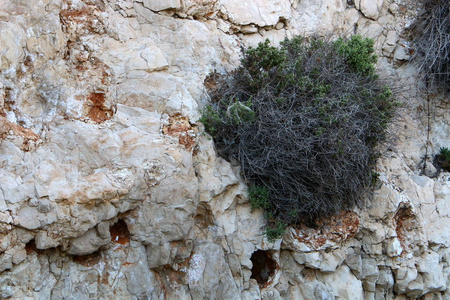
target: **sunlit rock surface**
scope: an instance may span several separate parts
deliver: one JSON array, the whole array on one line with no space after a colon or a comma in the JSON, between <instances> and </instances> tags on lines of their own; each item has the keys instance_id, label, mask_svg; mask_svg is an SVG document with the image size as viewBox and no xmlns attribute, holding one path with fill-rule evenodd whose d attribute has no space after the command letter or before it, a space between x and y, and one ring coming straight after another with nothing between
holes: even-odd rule
<instances>
[{"instance_id":1,"label":"sunlit rock surface","mask_svg":"<svg viewBox=\"0 0 450 300\"><path fill-rule=\"evenodd\" d=\"M448 299L450 247L450 173L438 173L424 158L449 145L449 100L436 94L429 112L426 98L418 89L417 70L407 62L410 57L409 45L401 34L418 13L412 1L279 0L275 1L145 0L49 0L35 1L0 1L0 299L395 299ZM212 72L226 73L238 66L242 48L269 39L275 43L298 34L323 36L360 34L375 39L380 77L399 89L404 105L395 131L397 137L385 152L376 169L380 176L375 189L367 198L366 206L318 222L316 228L289 228L283 239L270 243L264 236L265 219L262 211L252 211L247 200L247 190L238 170L216 154L212 140L198 121L200 109L208 100L204 79Z\"/></svg>"}]
</instances>

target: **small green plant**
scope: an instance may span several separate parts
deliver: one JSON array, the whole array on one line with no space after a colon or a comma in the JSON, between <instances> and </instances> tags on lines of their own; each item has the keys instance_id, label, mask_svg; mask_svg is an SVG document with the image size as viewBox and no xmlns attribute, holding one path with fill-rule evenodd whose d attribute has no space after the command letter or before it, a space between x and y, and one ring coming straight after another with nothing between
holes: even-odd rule
<instances>
[{"instance_id":1,"label":"small green plant","mask_svg":"<svg viewBox=\"0 0 450 300\"><path fill-rule=\"evenodd\" d=\"M286 224L278 220L272 225L270 225L267 227L266 228L266 235L269 241L269 242L273 242L276 238L277 239L281 238L284 234L286 230Z\"/></svg>"},{"instance_id":2,"label":"small green plant","mask_svg":"<svg viewBox=\"0 0 450 300\"><path fill-rule=\"evenodd\" d=\"M281 51L277 48L269 45L271 41L267 40L256 48L249 48L247 52L247 58L242 61L244 67L251 72L252 75L261 74L260 69L261 68L267 71L274 67L279 65L284 62L285 58L285 52Z\"/></svg>"},{"instance_id":3,"label":"small green plant","mask_svg":"<svg viewBox=\"0 0 450 300\"><path fill-rule=\"evenodd\" d=\"M242 103L238 101L229 106L227 110L227 116L233 123L238 125L246 123L250 123L254 121L255 119L255 112L251 110L251 108Z\"/></svg>"},{"instance_id":4,"label":"small green plant","mask_svg":"<svg viewBox=\"0 0 450 300\"><path fill-rule=\"evenodd\" d=\"M450 162L450 149L449 149L445 147L441 147L440 150L440 154L444 159L445 161Z\"/></svg>"},{"instance_id":5,"label":"small green plant","mask_svg":"<svg viewBox=\"0 0 450 300\"><path fill-rule=\"evenodd\" d=\"M346 57L347 62L355 71L360 72L367 75L374 75L375 69L374 65L377 61L377 57L374 53L374 41L371 39L364 39L359 35L354 35L348 40L342 39L344 38L339 38L334 44L337 49L338 53L345 57Z\"/></svg>"},{"instance_id":6,"label":"small green plant","mask_svg":"<svg viewBox=\"0 0 450 300\"><path fill-rule=\"evenodd\" d=\"M251 185L249 188L249 199L252 209L264 209L266 210L270 208L269 196L269 192L267 188L261 186Z\"/></svg>"},{"instance_id":7,"label":"small green plant","mask_svg":"<svg viewBox=\"0 0 450 300\"><path fill-rule=\"evenodd\" d=\"M214 137L216 132L218 131L218 128L223 121L222 120L220 114L216 111L215 111L211 105L208 105L203 109L202 114L200 120L204 125L206 130L210 135Z\"/></svg>"},{"instance_id":8,"label":"small green plant","mask_svg":"<svg viewBox=\"0 0 450 300\"><path fill-rule=\"evenodd\" d=\"M435 156L435 163L444 170L450 172L450 149L449 149L445 147L441 147L440 150L439 154Z\"/></svg>"},{"instance_id":9,"label":"small green plant","mask_svg":"<svg viewBox=\"0 0 450 300\"><path fill-rule=\"evenodd\" d=\"M378 172L372 171L371 174L371 181L370 186L375 187L377 183L380 175Z\"/></svg>"}]
</instances>

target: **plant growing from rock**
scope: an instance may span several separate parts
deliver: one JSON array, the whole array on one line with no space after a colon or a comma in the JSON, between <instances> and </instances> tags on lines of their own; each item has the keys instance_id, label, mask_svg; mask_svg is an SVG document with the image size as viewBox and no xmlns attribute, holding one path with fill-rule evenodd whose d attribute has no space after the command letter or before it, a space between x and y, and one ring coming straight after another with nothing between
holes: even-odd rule
<instances>
[{"instance_id":1,"label":"plant growing from rock","mask_svg":"<svg viewBox=\"0 0 450 300\"><path fill-rule=\"evenodd\" d=\"M435 156L434 162L437 167L449 172L450 172L450 149L449 149L445 147L441 147L440 149L440 153Z\"/></svg>"},{"instance_id":2,"label":"plant growing from rock","mask_svg":"<svg viewBox=\"0 0 450 300\"><path fill-rule=\"evenodd\" d=\"M265 187L252 185L250 186L249 187L249 199L252 209L268 209L270 208L269 195L269 190Z\"/></svg>"},{"instance_id":3,"label":"plant growing from rock","mask_svg":"<svg viewBox=\"0 0 450 300\"><path fill-rule=\"evenodd\" d=\"M270 224L266 231L269 238L273 239L283 234L286 225L297 224L319 217L324 217L361 203L361 197L373 178L371 171L379 154L375 147L386 139L388 125L394 116L396 104L389 88L382 86L374 73L374 65L376 58L373 53L373 41L355 36L350 39L341 39L331 42L313 38L308 44L301 36L282 42L280 48L274 47L267 41L247 50L244 54L241 67L219 80L217 87L209 92L213 103L204 108L202 119L206 130L214 139L219 154L226 159L239 161L243 175L250 185L250 202L253 208L265 209Z\"/></svg>"},{"instance_id":4,"label":"plant growing from rock","mask_svg":"<svg viewBox=\"0 0 450 300\"><path fill-rule=\"evenodd\" d=\"M447 0L424 0L422 13L415 22L411 28L411 34L413 38L413 44L416 51L413 58L418 64L421 71L425 74L427 82L434 86L440 86L448 90L450 89L450 2Z\"/></svg>"}]
</instances>

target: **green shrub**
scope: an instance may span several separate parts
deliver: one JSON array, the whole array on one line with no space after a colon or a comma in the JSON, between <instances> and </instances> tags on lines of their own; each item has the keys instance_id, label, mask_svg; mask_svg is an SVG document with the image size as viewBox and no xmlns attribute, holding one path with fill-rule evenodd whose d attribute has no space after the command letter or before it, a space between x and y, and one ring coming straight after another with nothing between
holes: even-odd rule
<instances>
[{"instance_id":1,"label":"green shrub","mask_svg":"<svg viewBox=\"0 0 450 300\"><path fill-rule=\"evenodd\" d=\"M421 71L425 74L425 79L434 86L439 86L450 91L450 1L446 0L422 0L423 8L422 13L411 27L410 32L415 52L413 56L413 61L417 62Z\"/></svg>"},{"instance_id":2,"label":"green shrub","mask_svg":"<svg viewBox=\"0 0 450 300\"><path fill-rule=\"evenodd\" d=\"M296 224L335 213L345 208L349 208L359 203L363 193L369 187L373 177L371 171L379 154L375 148L386 139L386 130L394 115L397 103L393 101L390 89L382 85L374 74L373 40L355 36L348 40L339 39L334 43L313 38L308 44L301 36L282 42L280 48L271 47L268 41L248 50L244 54L241 67L219 81L216 89L209 91L212 103L204 108L202 120L206 130L214 139L219 154L225 158L239 161L244 178L250 185L249 196L252 207L265 209L271 225L267 229L267 235L273 237L282 235L285 225Z\"/></svg>"},{"instance_id":3,"label":"green shrub","mask_svg":"<svg viewBox=\"0 0 450 300\"><path fill-rule=\"evenodd\" d=\"M276 239L280 238L284 235L286 228L286 224L280 221L276 221L275 224L267 226L266 229L266 235L269 241L272 242Z\"/></svg>"},{"instance_id":4,"label":"green shrub","mask_svg":"<svg viewBox=\"0 0 450 300\"><path fill-rule=\"evenodd\" d=\"M202 113L200 120L205 126L205 128L207 128L208 133L209 133L214 137L216 132L219 130L215 127L217 126L219 127L224 125L222 120L220 114L215 111L210 105L206 106Z\"/></svg>"},{"instance_id":5,"label":"green shrub","mask_svg":"<svg viewBox=\"0 0 450 300\"><path fill-rule=\"evenodd\" d=\"M263 209L267 209L266 210L270 208L269 196L269 192L267 188L259 186L253 185L252 184L249 188L249 199L252 209L256 209L258 208Z\"/></svg>"},{"instance_id":6,"label":"green shrub","mask_svg":"<svg viewBox=\"0 0 450 300\"><path fill-rule=\"evenodd\" d=\"M372 176L370 186L376 186L377 183L379 179L380 175L378 172L373 171L371 172Z\"/></svg>"},{"instance_id":7,"label":"green shrub","mask_svg":"<svg viewBox=\"0 0 450 300\"><path fill-rule=\"evenodd\" d=\"M355 35L349 40L344 40L343 38L339 38L335 43L338 53L346 58L346 62L356 71L365 74L369 75L373 75L375 71L374 62L375 64L377 60L377 56L373 53L375 48L373 47L374 41L371 39L363 39L360 35Z\"/></svg>"},{"instance_id":8,"label":"green shrub","mask_svg":"<svg viewBox=\"0 0 450 300\"><path fill-rule=\"evenodd\" d=\"M439 154L435 156L435 165L436 165L440 168L441 168L445 171L446 171L450 172L450 149L449 149L445 147L441 147L440 149L440 153Z\"/></svg>"},{"instance_id":9,"label":"green shrub","mask_svg":"<svg viewBox=\"0 0 450 300\"><path fill-rule=\"evenodd\" d=\"M450 163L450 151L449 149L445 147L441 147L440 150L440 154L443 158L445 161Z\"/></svg>"}]
</instances>

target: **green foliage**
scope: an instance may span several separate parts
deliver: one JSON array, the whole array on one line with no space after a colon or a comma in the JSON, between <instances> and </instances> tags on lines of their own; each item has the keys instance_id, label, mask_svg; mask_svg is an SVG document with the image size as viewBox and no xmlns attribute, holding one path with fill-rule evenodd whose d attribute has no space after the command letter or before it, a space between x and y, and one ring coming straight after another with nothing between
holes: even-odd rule
<instances>
[{"instance_id":1,"label":"green foliage","mask_svg":"<svg viewBox=\"0 0 450 300\"><path fill-rule=\"evenodd\" d=\"M280 221L276 221L273 225L266 227L266 235L269 241L272 242L276 239L277 239L281 238L284 234L286 230L286 224Z\"/></svg>"},{"instance_id":2,"label":"green foliage","mask_svg":"<svg viewBox=\"0 0 450 300\"><path fill-rule=\"evenodd\" d=\"M380 174L378 172L372 171L371 174L372 176L370 185L373 187L374 186L377 184Z\"/></svg>"},{"instance_id":3,"label":"green foliage","mask_svg":"<svg viewBox=\"0 0 450 300\"><path fill-rule=\"evenodd\" d=\"M274 67L279 66L285 59L285 53L277 48L269 45L271 41L267 40L263 43L261 43L255 48L250 47L247 51L245 57L242 61L243 66L253 74L258 74L261 68L267 71Z\"/></svg>"},{"instance_id":4,"label":"green foliage","mask_svg":"<svg viewBox=\"0 0 450 300\"><path fill-rule=\"evenodd\" d=\"M342 55L346 58L348 64L356 71L365 74L369 75L373 75L375 71L374 63L376 63L377 59L377 55L373 54L374 50L374 41L371 39L364 39L359 35L353 35L350 40L346 40L340 37L334 44L337 49L338 53Z\"/></svg>"},{"instance_id":5,"label":"green foliage","mask_svg":"<svg viewBox=\"0 0 450 300\"><path fill-rule=\"evenodd\" d=\"M335 42L329 42L314 38L307 43L302 36L283 41L279 49L274 47L267 41L247 50L244 54L241 67L219 81L216 89L209 91L212 104L204 108L202 118L207 132L213 136L218 152L223 158L239 161L243 175L249 184L249 197L252 208L263 208L271 224L267 229L267 233L271 238L282 236L285 226L307 222L318 217L323 217L360 203L361 196L370 185L373 178L372 169L378 156L377 146L386 139L386 131L395 114L395 110L398 105L394 100L390 89L382 85L374 74L376 57L373 53L373 41L356 36L348 40L339 39Z\"/></svg>"},{"instance_id":6,"label":"green foliage","mask_svg":"<svg viewBox=\"0 0 450 300\"><path fill-rule=\"evenodd\" d=\"M450 163L450 151L449 149L445 147L441 147L440 150L440 154L444 159L446 161Z\"/></svg>"},{"instance_id":7,"label":"green foliage","mask_svg":"<svg viewBox=\"0 0 450 300\"><path fill-rule=\"evenodd\" d=\"M240 124L251 123L255 120L255 112L251 110L251 108L238 101L228 106L227 113L227 117L231 120L233 124L242 125Z\"/></svg>"},{"instance_id":8,"label":"green foliage","mask_svg":"<svg viewBox=\"0 0 450 300\"><path fill-rule=\"evenodd\" d=\"M249 188L249 199L252 209L258 209L256 208L264 209L266 210L270 208L269 195L269 190L265 187L257 186L252 184Z\"/></svg>"},{"instance_id":9,"label":"green foliage","mask_svg":"<svg viewBox=\"0 0 450 300\"><path fill-rule=\"evenodd\" d=\"M220 114L216 111L215 111L211 105L206 105L204 109L202 111L202 115L200 119L200 121L204 124L206 131L214 137L216 132L218 131L218 126L221 126L222 120Z\"/></svg>"},{"instance_id":10,"label":"green foliage","mask_svg":"<svg viewBox=\"0 0 450 300\"><path fill-rule=\"evenodd\" d=\"M444 170L450 172L450 149L449 149L445 147L441 147L440 149L440 153L436 156L435 160L436 164Z\"/></svg>"}]
</instances>

